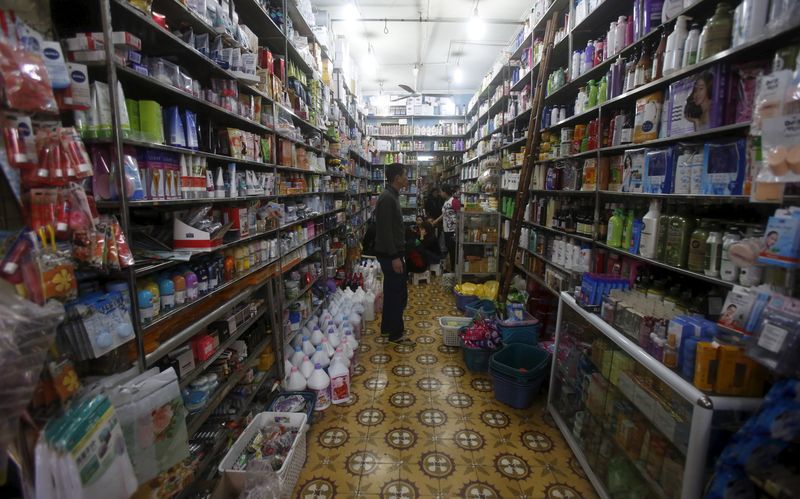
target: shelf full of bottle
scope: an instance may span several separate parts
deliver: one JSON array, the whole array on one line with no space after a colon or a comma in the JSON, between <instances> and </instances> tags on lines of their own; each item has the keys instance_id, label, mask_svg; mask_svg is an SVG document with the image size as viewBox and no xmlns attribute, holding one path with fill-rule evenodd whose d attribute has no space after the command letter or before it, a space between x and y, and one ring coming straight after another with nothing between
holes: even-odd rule
<instances>
[{"instance_id":1,"label":"shelf full of bottle","mask_svg":"<svg viewBox=\"0 0 800 499\"><path fill-rule=\"evenodd\" d=\"M450 138L459 137L465 135L467 127L463 121L440 121L432 124L418 123L413 122L417 120L411 120L411 123L381 122L368 124L367 129L367 134L371 136L391 137L395 136L432 138L441 137Z\"/></svg>"},{"instance_id":2,"label":"shelf full of bottle","mask_svg":"<svg viewBox=\"0 0 800 499\"><path fill-rule=\"evenodd\" d=\"M465 141L462 137L457 139L425 140L377 139L374 146L380 151L419 152L459 152L465 150Z\"/></svg>"},{"instance_id":3,"label":"shelf full of bottle","mask_svg":"<svg viewBox=\"0 0 800 499\"><path fill-rule=\"evenodd\" d=\"M792 295L795 286L790 269L759 264L752 258L750 264L731 257L730 247L741 240L758 246L765 238L766 221L775 210L775 205L752 205L702 202L689 204L680 199L663 198L659 199L636 198L626 200L625 204L614 203L612 198L563 197L536 194L524 212L524 225L529 228L543 230L558 236L567 243L582 249L584 243L592 243L592 253L620 258L718 286L729 288L736 284L749 287L765 283L785 294ZM515 197L504 196L501 200L501 209L509 229L514 209ZM555 263L570 268L579 268L574 264L556 257ZM596 272L608 267L596 260L590 267ZM595 206L599 215L595 219Z\"/></svg>"}]
</instances>

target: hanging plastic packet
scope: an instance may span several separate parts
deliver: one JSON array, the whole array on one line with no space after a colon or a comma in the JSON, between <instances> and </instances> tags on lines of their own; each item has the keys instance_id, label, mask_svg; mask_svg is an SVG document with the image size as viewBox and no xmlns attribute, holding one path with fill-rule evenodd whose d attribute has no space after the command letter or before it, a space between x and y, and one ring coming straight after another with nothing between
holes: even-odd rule
<instances>
[{"instance_id":1,"label":"hanging plastic packet","mask_svg":"<svg viewBox=\"0 0 800 499\"><path fill-rule=\"evenodd\" d=\"M4 117L3 131L9 160L14 167L21 168L26 168L34 166L37 162L37 156L35 138L31 118L28 114L7 112Z\"/></svg>"},{"instance_id":2,"label":"hanging plastic packet","mask_svg":"<svg viewBox=\"0 0 800 499\"><path fill-rule=\"evenodd\" d=\"M13 109L30 112L43 112L56 113L58 109L43 59L39 54L25 49L17 42L16 23L13 11L7 10L0 10L0 76L4 84L4 93L7 106Z\"/></svg>"},{"instance_id":3,"label":"hanging plastic packet","mask_svg":"<svg viewBox=\"0 0 800 499\"><path fill-rule=\"evenodd\" d=\"M62 151L62 155L68 164L68 177L71 179L78 179L85 178L93 174L91 160L79 135L74 127L63 127L58 132Z\"/></svg>"}]
</instances>

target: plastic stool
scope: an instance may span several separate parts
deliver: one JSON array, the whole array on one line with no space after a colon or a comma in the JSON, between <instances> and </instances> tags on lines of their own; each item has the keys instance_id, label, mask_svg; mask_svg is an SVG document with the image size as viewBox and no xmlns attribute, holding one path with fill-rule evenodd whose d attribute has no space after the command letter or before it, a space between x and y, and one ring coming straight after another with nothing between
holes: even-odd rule
<instances>
[{"instance_id":1,"label":"plastic stool","mask_svg":"<svg viewBox=\"0 0 800 499\"><path fill-rule=\"evenodd\" d=\"M442 276L443 274L442 269L441 262L438 263L429 265L429 272L434 276Z\"/></svg>"},{"instance_id":2,"label":"plastic stool","mask_svg":"<svg viewBox=\"0 0 800 499\"><path fill-rule=\"evenodd\" d=\"M418 285L423 280L427 283L431 283L430 271L424 271L426 272L417 273L413 273L412 276L412 282L414 285Z\"/></svg>"}]
</instances>

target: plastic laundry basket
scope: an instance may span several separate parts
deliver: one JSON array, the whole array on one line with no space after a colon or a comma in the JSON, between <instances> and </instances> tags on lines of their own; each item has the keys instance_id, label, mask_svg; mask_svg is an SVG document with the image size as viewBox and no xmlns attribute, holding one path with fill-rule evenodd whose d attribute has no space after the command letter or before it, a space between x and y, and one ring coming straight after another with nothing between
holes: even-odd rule
<instances>
[{"instance_id":1,"label":"plastic laundry basket","mask_svg":"<svg viewBox=\"0 0 800 499\"><path fill-rule=\"evenodd\" d=\"M547 377L547 370L542 371L535 377L527 381L522 383L515 379L490 368L489 372L492 379L494 392L496 400L515 408L522 409L529 407L535 399L544 381Z\"/></svg>"},{"instance_id":2,"label":"plastic laundry basket","mask_svg":"<svg viewBox=\"0 0 800 499\"><path fill-rule=\"evenodd\" d=\"M548 372L550 357L549 351L533 346L519 343L506 346L494 354L490 361L491 368L499 373L514 379L520 383L525 383L539 376Z\"/></svg>"},{"instance_id":3,"label":"plastic laundry basket","mask_svg":"<svg viewBox=\"0 0 800 499\"><path fill-rule=\"evenodd\" d=\"M242 433L218 465L218 471L227 475L238 493L243 489L247 471L234 469L236 462L245 451L259 430L273 424L282 424L299 429L292 447L280 469L276 472L281 482L283 497L290 498L306 460L306 446L307 416L303 413L285 413L263 412L258 414Z\"/></svg>"},{"instance_id":4,"label":"plastic laundry basket","mask_svg":"<svg viewBox=\"0 0 800 499\"><path fill-rule=\"evenodd\" d=\"M465 316L474 317L480 314L483 318L493 318L496 313L496 308L494 302L490 300L483 299L471 304L467 304L465 308Z\"/></svg>"},{"instance_id":5,"label":"plastic laundry basket","mask_svg":"<svg viewBox=\"0 0 800 499\"><path fill-rule=\"evenodd\" d=\"M461 328L472 324L472 319L467 317L462 317L444 316L439 318L439 323L441 330L444 345L451 346L461 346L461 341L458 333Z\"/></svg>"},{"instance_id":6,"label":"plastic laundry basket","mask_svg":"<svg viewBox=\"0 0 800 499\"><path fill-rule=\"evenodd\" d=\"M489 368L490 358L497 350L491 350L462 346L463 359L468 369L472 372L486 372Z\"/></svg>"},{"instance_id":7,"label":"plastic laundry basket","mask_svg":"<svg viewBox=\"0 0 800 499\"><path fill-rule=\"evenodd\" d=\"M518 321L510 320L503 320L497 321L497 326L502 338L504 344L522 343L532 345L538 344L538 337L541 327L540 322L525 310L523 320Z\"/></svg>"}]
</instances>

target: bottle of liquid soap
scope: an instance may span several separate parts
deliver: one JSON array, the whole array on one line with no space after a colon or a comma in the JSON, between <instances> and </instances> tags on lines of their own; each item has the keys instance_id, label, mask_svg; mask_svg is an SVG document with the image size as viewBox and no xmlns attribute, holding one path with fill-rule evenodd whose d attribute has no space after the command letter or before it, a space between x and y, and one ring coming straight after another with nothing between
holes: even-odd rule
<instances>
[{"instance_id":1,"label":"bottle of liquid soap","mask_svg":"<svg viewBox=\"0 0 800 499\"><path fill-rule=\"evenodd\" d=\"M730 259L729 250L732 245L741 239L738 228L732 227L725 232L723 239L722 252L720 266L720 276L722 280L729 282L737 282L740 268Z\"/></svg>"},{"instance_id":2,"label":"bottle of liquid soap","mask_svg":"<svg viewBox=\"0 0 800 499\"><path fill-rule=\"evenodd\" d=\"M671 217L668 225L665 263L681 268L686 268L687 264L689 241L693 228L693 219L687 216L684 211L680 211L677 215Z\"/></svg>"},{"instance_id":3,"label":"bottle of liquid soap","mask_svg":"<svg viewBox=\"0 0 800 499\"><path fill-rule=\"evenodd\" d=\"M731 47L732 27L732 17L729 5L725 2L721 2L716 5L716 9L714 14L704 27L702 36L703 42L699 48L698 62L703 60Z\"/></svg>"},{"instance_id":4,"label":"bottle of liquid soap","mask_svg":"<svg viewBox=\"0 0 800 499\"><path fill-rule=\"evenodd\" d=\"M628 210L624 223L623 231L622 248L627 250L631 247L631 243L633 238L634 212L633 210Z\"/></svg>"},{"instance_id":5,"label":"bottle of liquid soap","mask_svg":"<svg viewBox=\"0 0 800 499\"><path fill-rule=\"evenodd\" d=\"M348 368L340 357L336 357L330 367L329 372L331 388L331 402L335 404L347 403L350 399L350 373Z\"/></svg>"},{"instance_id":6,"label":"bottle of liquid soap","mask_svg":"<svg viewBox=\"0 0 800 499\"><path fill-rule=\"evenodd\" d=\"M328 408L331 404L330 393L330 378L326 372L322 369L321 365L316 364L312 374L308 379L307 387L315 393L316 399L315 410L322 411Z\"/></svg>"},{"instance_id":7,"label":"bottle of liquid soap","mask_svg":"<svg viewBox=\"0 0 800 499\"><path fill-rule=\"evenodd\" d=\"M656 199L651 200L649 209L642 219L644 226L642 232L639 250L640 255L647 258L655 258L656 254L660 216L660 202Z\"/></svg>"},{"instance_id":8,"label":"bottle of liquid soap","mask_svg":"<svg viewBox=\"0 0 800 499\"><path fill-rule=\"evenodd\" d=\"M681 66L685 68L694 64L697 62L697 57L700 32L700 25L697 23L692 23L691 28L688 34L684 45L683 54L683 58Z\"/></svg>"},{"instance_id":9,"label":"bottle of liquid soap","mask_svg":"<svg viewBox=\"0 0 800 499\"><path fill-rule=\"evenodd\" d=\"M624 223L623 218L623 214L621 209L615 209L614 213L608 221L607 236L606 244L615 248L619 248L622 246L623 226Z\"/></svg>"},{"instance_id":10,"label":"bottle of liquid soap","mask_svg":"<svg viewBox=\"0 0 800 499\"><path fill-rule=\"evenodd\" d=\"M703 273L706 265L706 254L707 242L709 235L709 224L703 220L698 228L693 231L690 238L687 268L694 272Z\"/></svg>"},{"instance_id":11,"label":"bottle of liquid soap","mask_svg":"<svg viewBox=\"0 0 800 499\"><path fill-rule=\"evenodd\" d=\"M723 239L722 235L716 227L711 227L706 243L704 271L704 275L711 277L720 277L720 269L722 250Z\"/></svg>"},{"instance_id":12,"label":"bottle of liquid soap","mask_svg":"<svg viewBox=\"0 0 800 499\"><path fill-rule=\"evenodd\" d=\"M674 31L669 37L673 39L671 51L665 58L665 68L668 67L669 71L664 71L665 76L682 68L684 46L688 35L688 29L687 27L688 19L686 15L681 15L677 18Z\"/></svg>"}]
</instances>

